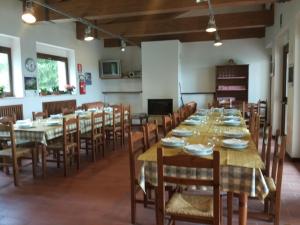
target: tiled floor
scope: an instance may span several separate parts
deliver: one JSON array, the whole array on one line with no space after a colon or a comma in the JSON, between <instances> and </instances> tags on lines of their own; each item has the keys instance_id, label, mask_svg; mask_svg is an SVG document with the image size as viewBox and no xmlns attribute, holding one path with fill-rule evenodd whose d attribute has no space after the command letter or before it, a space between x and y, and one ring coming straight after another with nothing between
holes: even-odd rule
<instances>
[{"instance_id":1,"label":"tiled floor","mask_svg":"<svg viewBox=\"0 0 300 225\"><path fill-rule=\"evenodd\" d=\"M21 187L15 188L12 183L12 179L0 173L0 225L114 225L130 224L130 207L129 176L128 155L127 151L121 149L117 151L108 153L105 159L100 159L95 163L83 163L80 173L75 172L67 178L63 177L62 169L50 168L48 178L32 180L30 167L22 172L22 183ZM300 163L293 163L287 159L285 164L282 197L282 203L281 224L300 225ZM154 210L150 208L144 208L138 205L137 214L137 224L146 225L150 225L155 224L154 214ZM249 218L248 225L264 225L273 224L264 221L256 220ZM262 209L261 203L257 202L250 202L249 207L250 211ZM237 218L234 218L234 224L237 224ZM84 155L82 161L87 162Z\"/></svg>"}]
</instances>

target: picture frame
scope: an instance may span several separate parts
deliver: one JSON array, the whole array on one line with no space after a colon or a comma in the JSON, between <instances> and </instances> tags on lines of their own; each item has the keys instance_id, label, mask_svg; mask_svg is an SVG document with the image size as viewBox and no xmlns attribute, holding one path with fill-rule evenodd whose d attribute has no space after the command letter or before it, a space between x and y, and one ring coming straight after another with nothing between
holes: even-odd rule
<instances>
[{"instance_id":1,"label":"picture frame","mask_svg":"<svg viewBox=\"0 0 300 225\"><path fill-rule=\"evenodd\" d=\"M37 90L37 78L35 77L24 77L24 82L25 90Z\"/></svg>"}]
</instances>

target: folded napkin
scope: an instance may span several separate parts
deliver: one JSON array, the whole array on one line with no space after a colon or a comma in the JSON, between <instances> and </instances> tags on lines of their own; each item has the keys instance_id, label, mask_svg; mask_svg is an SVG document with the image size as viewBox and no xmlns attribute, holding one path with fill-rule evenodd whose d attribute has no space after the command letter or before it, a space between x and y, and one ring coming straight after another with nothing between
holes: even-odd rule
<instances>
[{"instance_id":1,"label":"folded napkin","mask_svg":"<svg viewBox=\"0 0 300 225\"><path fill-rule=\"evenodd\" d=\"M160 140L164 143L177 143L184 144L185 141L179 138L173 137L169 137L167 138L163 138Z\"/></svg>"},{"instance_id":2,"label":"folded napkin","mask_svg":"<svg viewBox=\"0 0 300 225\"><path fill-rule=\"evenodd\" d=\"M240 146L244 146L248 145L248 141L239 139L232 138L234 139L227 139L223 140L223 144L230 146L238 146L236 145Z\"/></svg>"}]
</instances>

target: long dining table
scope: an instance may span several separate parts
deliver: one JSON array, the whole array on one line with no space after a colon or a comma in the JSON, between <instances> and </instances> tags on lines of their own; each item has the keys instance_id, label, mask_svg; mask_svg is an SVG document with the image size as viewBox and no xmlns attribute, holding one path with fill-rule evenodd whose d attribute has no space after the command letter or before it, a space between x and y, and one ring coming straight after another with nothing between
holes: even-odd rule
<instances>
[{"instance_id":1,"label":"long dining table","mask_svg":"<svg viewBox=\"0 0 300 225\"><path fill-rule=\"evenodd\" d=\"M21 128L16 124L14 128L17 143L24 143L29 142L38 144L41 148L42 160L42 173L44 178L46 175L46 160L47 148L48 142L55 139L63 136L62 118L73 118L79 115L79 128L81 134L85 133L91 130L91 118L92 112L88 111L86 112L81 112L80 114L76 113L65 115L60 118L52 118L40 119L33 122L33 126L29 128ZM113 117L113 112L108 110L105 114L105 126L111 125ZM0 139L4 139L8 137L9 133L0 132ZM47 122L55 121L55 120L61 122L56 125L51 125ZM120 120L120 115L116 114L117 119L115 120ZM128 112L125 112L125 117L128 116ZM95 112L103 112L98 110Z\"/></svg>"},{"instance_id":2,"label":"long dining table","mask_svg":"<svg viewBox=\"0 0 300 225\"><path fill-rule=\"evenodd\" d=\"M221 177L221 192L234 193L239 195L239 225L247 225L247 218L248 196L257 198L262 200L267 196L269 191L262 172L265 166L247 128L244 120L241 116L241 112L237 111L237 115L239 115L241 122L239 126L225 126L222 121L222 113L216 112L210 112L201 124L192 126L181 123L176 129L186 129L194 131L192 136L183 138L187 144L202 144L206 145L212 142L215 146L214 151L220 151ZM138 160L142 162L140 182L141 187L144 187L147 182L156 187L157 185L157 148L163 144L159 141L138 157ZM249 141L247 148L240 150L234 150L229 148L223 147L222 143L225 131L237 131L246 133L244 139ZM196 168L192 169L177 167L166 167L164 171L169 176L196 178L208 178L212 176L211 171ZM189 154L182 148L173 148L163 146L165 156L171 156L181 154ZM171 132L166 136L173 136Z\"/></svg>"}]
</instances>

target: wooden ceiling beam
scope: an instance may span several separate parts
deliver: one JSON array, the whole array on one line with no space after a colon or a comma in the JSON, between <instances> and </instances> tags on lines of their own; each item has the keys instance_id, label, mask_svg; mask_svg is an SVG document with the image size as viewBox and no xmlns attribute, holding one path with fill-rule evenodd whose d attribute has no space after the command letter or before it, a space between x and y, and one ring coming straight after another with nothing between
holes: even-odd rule
<instances>
[{"instance_id":1,"label":"wooden ceiling beam","mask_svg":"<svg viewBox=\"0 0 300 225\"><path fill-rule=\"evenodd\" d=\"M151 41L174 40L178 40L182 42L188 42L209 41L213 41L214 39L214 34L212 34L205 32L197 32L193 33L181 34L166 35L156 36L138 37L134 37L130 38L130 41L140 45L142 41L143 42ZM225 30L219 31L221 39L224 40L234 39L253 38L263 38L265 35L265 28L248 28L250 29L230 30ZM120 47L120 41L117 39L104 39L104 47Z\"/></svg>"},{"instance_id":2,"label":"wooden ceiling beam","mask_svg":"<svg viewBox=\"0 0 300 225\"><path fill-rule=\"evenodd\" d=\"M196 9L207 8L207 2L197 4L194 0L153 0L149 1L133 0L86 0L82 1L76 0L68 0L64 1L60 0L48 0L49 5L57 9L67 13L75 17L81 17L92 20L99 19L116 18L130 16L151 15L156 14L176 12L183 12L189 10ZM274 3L276 0L213 0L212 3L213 7L233 7L249 5L256 5L261 4ZM51 11L49 14L49 20L56 20L67 19Z\"/></svg>"},{"instance_id":3,"label":"wooden ceiling beam","mask_svg":"<svg viewBox=\"0 0 300 225\"><path fill-rule=\"evenodd\" d=\"M115 34L118 34L125 37L148 36L155 35L183 33L205 31L208 21L208 16L202 16L196 17L181 18L169 20L140 21L132 22L126 22L114 24L102 24L100 27ZM274 21L273 9L268 11L264 10L262 11L249 12L226 14L220 14L215 16L215 18L218 29L222 30L227 29L254 28L255 27L264 27L273 25ZM102 36L100 34L97 36L104 38L110 38L106 35Z\"/></svg>"}]
</instances>

